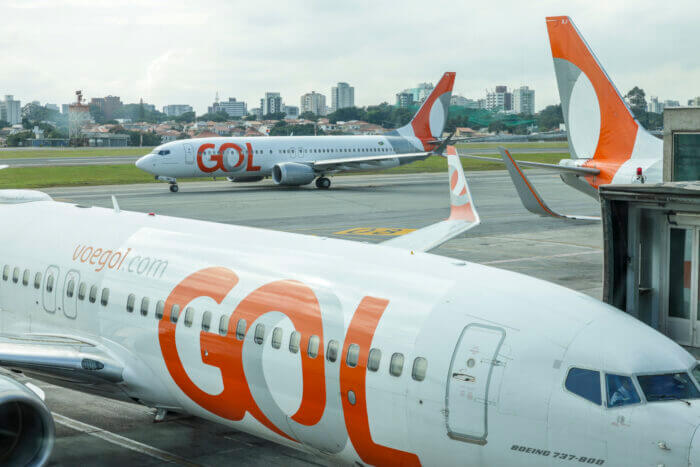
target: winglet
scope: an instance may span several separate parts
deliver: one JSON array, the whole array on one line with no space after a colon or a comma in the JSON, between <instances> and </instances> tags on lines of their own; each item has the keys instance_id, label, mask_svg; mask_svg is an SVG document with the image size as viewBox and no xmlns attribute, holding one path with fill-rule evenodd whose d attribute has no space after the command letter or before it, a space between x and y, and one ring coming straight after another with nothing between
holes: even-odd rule
<instances>
[{"instance_id":1,"label":"winglet","mask_svg":"<svg viewBox=\"0 0 700 467\"><path fill-rule=\"evenodd\" d=\"M503 147L499 147L500 153L521 201L524 207L529 211L535 214L557 218L583 220L600 220L600 217L562 215L550 209L549 207L541 197L517 163L512 157L508 150Z\"/></svg>"},{"instance_id":2,"label":"winglet","mask_svg":"<svg viewBox=\"0 0 700 467\"><path fill-rule=\"evenodd\" d=\"M445 220L420 229L408 234L388 240L386 244L390 246L416 251L427 251L440 245L468 230L480 224L480 219L473 202L459 157L454 146L447 146L446 151L449 172L450 204L450 216Z\"/></svg>"}]
</instances>

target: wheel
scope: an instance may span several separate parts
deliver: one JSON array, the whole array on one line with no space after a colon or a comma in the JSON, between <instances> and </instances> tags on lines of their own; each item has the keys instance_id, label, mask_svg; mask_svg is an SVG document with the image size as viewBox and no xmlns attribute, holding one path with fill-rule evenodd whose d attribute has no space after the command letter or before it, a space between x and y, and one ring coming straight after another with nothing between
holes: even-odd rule
<instances>
[{"instance_id":1,"label":"wheel","mask_svg":"<svg viewBox=\"0 0 700 467\"><path fill-rule=\"evenodd\" d=\"M174 193L177 192L178 192L179 188L177 184L171 184L170 187L170 191Z\"/></svg>"},{"instance_id":2,"label":"wheel","mask_svg":"<svg viewBox=\"0 0 700 467\"><path fill-rule=\"evenodd\" d=\"M330 187L331 183L330 179L326 177L319 177L316 181L316 187L320 189L327 189Z\"/></svg>"}]
</instances>

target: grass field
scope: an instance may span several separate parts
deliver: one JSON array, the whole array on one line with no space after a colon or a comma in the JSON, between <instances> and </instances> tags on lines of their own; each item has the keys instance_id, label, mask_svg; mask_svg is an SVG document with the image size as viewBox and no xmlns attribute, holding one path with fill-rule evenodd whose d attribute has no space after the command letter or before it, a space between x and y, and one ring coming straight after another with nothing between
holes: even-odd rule
<instances>
[{"instance_id":1,"label":"grass field","mask_svg":"<svg viewBox=\"0 0 700 467\"><path fill-rule=\"evenodd\" d=\"M0 189L15 188L41 188L59 186L78 186L145 183L154 183L153 176L142 171L130 164L122 165L51 167L12 168L0 170ZM446 172L447 168L445 159L438 157L431 157L425 160L375 173L410 173L433 172ZM466 171L498 170L504 168L502 164L478 160L462 159L463 166ZM569 156L566 154L545 153L545 154L519 154L517 159L549 163L556 163L561 159ZM178 183L206 179L179 179Z\"/></svg>"},{"instance_id":2,"label":"grass field","mask_svg":"<svg viewBox=\"0 0 700 467\"><path fill-rule=\"evenodd\" d=\"M550 141L548 142L494 142L492 143L488 142L480 143L457 143L456 147L463 149L471 148L476 149L497 148L498 146L502 146L508 149L531 148L568 148L568 141Z\"/></svg>"},{"instance_id":3,"label":"grass field","mask_svg":"<svg viewBox=\"0 0 700 467\"><path fill-rule=\"evenodd\" d=\"M125 147L123 148L74 148L28 149L4 149L0 150L0 160L5 159L38 158L86 157L134 155L145 155L151 151L152 147Z\"/></svg>"}]
</instances>

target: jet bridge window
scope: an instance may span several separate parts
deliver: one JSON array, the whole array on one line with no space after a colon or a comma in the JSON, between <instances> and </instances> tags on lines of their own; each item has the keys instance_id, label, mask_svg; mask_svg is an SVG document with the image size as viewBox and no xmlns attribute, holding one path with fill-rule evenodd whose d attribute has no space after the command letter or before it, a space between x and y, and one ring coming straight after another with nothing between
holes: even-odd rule
<instances>
[{"instance_id":1,"label":"jet bridge window","mask_svg":"<svg viewBox=\"0 0 700 467\"><path fill-rule=\"evenodd\" d=\"M571 368L568 373L565 383L565 388L572 393L581 397L597 405L601 405L602 401L601 394L601 390L600 373L597 371L578 368Z\"/></svg>"},{"instance_id":2,"label":"jet bridge window","mask_svg":"<svg viewBox=\"0 0 700 467\"><path fill-rule=\"evenodd\" d=\"M9 265L5 265L3 269L3 275L2 277L4 281L7 281L9 277L10 266Z\"/></svg>"},{"instance_id":3,"label":"jet bridge window","mask_svg":"<svg viewBox=\"0 0 700 467\"><path fill-rule=\"evenodd\" d=\"M147 316L148 314L149 309L150 301L148 297L143 297L141 302L140 311L141 315L143 316Z\"/></svg>"},{"instance_id":4,"label":"jet bridge window","mask_svg":"<svg viewBox=\"0 0 700 467\"><path fill-rule=\"evenodd\" d=\"M37 272L35 275L34 282L34 288L38 290L41 286L42 276L41 272Z\"/></svg>"},{"instance_id":5,"label":"jet bridge window","mask_svg":"<svg viewBox=\"0 0 700 467\"><path fill-rule=\"evenodd\" d=\"M126 308L127 312L131 313L134 311L135 303L136 298L134 294L130 294L127 299Z\"/></svg>"},{"instance_id":6,"label":"jet bridge window","mask_svg":"<svg viewBox=\"0 0 700 467\"><path fill-rule=\"evenodd\" d=\"M390 363L390 374L393 376L400 377L402 373L404 362L404 358L403 354L399 353L394 353L391 358Z\"/></svg>"},{"instance_id":7,"label":"jet bridge window","mask_svg":"<svg viewBox=\"0 0 700 467\"><path fill-rule=\"evenodd\" d=\"M110 292L109 288L103 288L102 291L101 298L101 302L100 302L102 306L107 306L109 301L109 296Z\"/></svg>"},{"instance_id":8,"label":"jet bridge window","mask_svg":"<svg viewBox=\"0 0 700 467\"><path fill-rule=\"evenodd\" d=\"M90 290L89 297L89 302L91 303L95 303L96 301L98 288L96 285L92 285ZM47 281L48 283L48 278Z\"/></svg>"},{"instance_id":9,"label":"jet bridge window","mask_svg":"<svg viewBox=\"0 0 700 467\"><path fill-rule=\"evenodd\" d=\"M29 282L30 277L30 273L29 269L25 269L23 275L22 282L23 286L27 286Z\"/></svg>"},{"instance_id":10,"label":"jet bridge window","mask_svg":"<svg viewBox=\"0 0 700 467\"><path fill-rule=\"evenodd\" d=\"M631 378L629 376L625 376L612 374L606 374L605 377L606 381L607 403L607 407L614 407L639 403L640 399L635 388Z\"/></svg>"},{"instance_id":11,"label":"jet bridge window","mask_svg":"<svg viewBox=\"0 0 700 467\"><path fill-rule=\"evenodd\" d=\"M86 295L87 289L87 285L85 282L81 282L78 289L78 299L82 301L83 300L84 300ZM35 285L36 283L36 278L35 280Z\"/></svg>"},{"instance_id":12,"label":"jet bridge window","mask_svg":"<svg viewBox=\"0 0 700 467\"><path fill-rule=\"evenodd\" d=\"M13 271L13 277L12 279L13 283L19 283L20 269L19 267L15 267Z\"/></svg>"}]
</instances>

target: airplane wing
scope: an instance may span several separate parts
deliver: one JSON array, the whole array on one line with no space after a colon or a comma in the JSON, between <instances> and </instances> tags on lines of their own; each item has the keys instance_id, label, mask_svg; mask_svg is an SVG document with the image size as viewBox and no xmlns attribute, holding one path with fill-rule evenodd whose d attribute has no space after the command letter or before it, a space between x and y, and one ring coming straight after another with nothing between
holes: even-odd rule
<instances>
[{"instance_id":1,"label":"airplane wing","mask_svg":"<svg viewBox=\"0 0 700 467\"><path fill-rule=\"evenodd\" d=\"M516 161L519 166L525 166L545 169L563 172L573 173L579 175L597 175L600 173L599 169L588 167L564 166L556 164L551 164L527 161ZM493 162L502 163L505 161L500 158L496 158L466 154L460 154L460 157Z\"/></svg>"},{"instance_id":2,"label":"airplane wing","mask_svg":"<svg viewBox=\"0 0 700 467\"><path fill-rule=\"evenodd\" d=\"M345 170L370 169L374 166L381 169L381 162L389 160L420 160L434 154L430 152L418 152L412 153L388 155L382 155L359 157L354 157L331 159L321 160L310 163L315 170L320 171Z\"/></svg>"},{"instance_id":3,"label":"airplane wing","mask_svg":"<svg viewBox=\"0 0 700 467\"><path fill-rule=\"evenodd\" d=\"M551 210L541 197L519 166L519 163L514 160L507 149L499 147L502 156L502 160L505 164L518 194L523 205L527 210L538 215L559 218L581 220L594 220L601 221L600 217L569 215L560 214Z\"/></svg>"},{"instance_id":4,"label":"airplane wing","mask_svg":"<svg viewBox=\"0 0 700 467\"><path fill-rule=\"evenodd\" d=\"M454 146L447 146L447 158L449 170L450 188L450 203L451 207L449 219L431 225L402 236L391 239L383 243L391 246L416 251L428 251L436 247L476 226L481 222L473 202L463 170L460 159Z\"/></svg>"}]
</instances>

